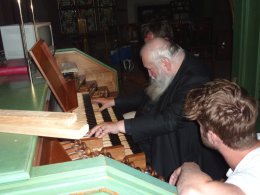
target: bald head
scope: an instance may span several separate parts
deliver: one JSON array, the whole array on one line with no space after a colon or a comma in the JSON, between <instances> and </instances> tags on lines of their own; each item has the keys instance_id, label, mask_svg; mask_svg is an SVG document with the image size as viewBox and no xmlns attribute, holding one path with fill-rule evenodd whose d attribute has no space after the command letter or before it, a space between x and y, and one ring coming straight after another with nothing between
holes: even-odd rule
<instances>
[{"instance_id":1,"label":"bald head","mask_svg":"<svg viewBox=\"0 0 260 195\"><path fill-rule=\"evenodd\" d=\"M182 48L180 47L176 44L172 43L167 40L163 38L154 38L146 43L141 50L140 53L144 66L149 71L150 67L154 67L157 69L161 69L167 74L175 75L177 72L183 61L185 54ZM155 75L149 75L152 76L157 76Z\"/></svg>"},{"instance_id":2,"label":"bald head","mask_svg":"<svg viewBox=\"0 0 260 195\"><path fill-rule=\"evenodd\" d=\"M146 43L141 50L141 56L146 55L147 52L149 52L149 53L153 51L158 50L167 49L165 48L170 47L170 42L163 38L155 38L153 39L146 42Z\"/></svg>"}]
</instances>

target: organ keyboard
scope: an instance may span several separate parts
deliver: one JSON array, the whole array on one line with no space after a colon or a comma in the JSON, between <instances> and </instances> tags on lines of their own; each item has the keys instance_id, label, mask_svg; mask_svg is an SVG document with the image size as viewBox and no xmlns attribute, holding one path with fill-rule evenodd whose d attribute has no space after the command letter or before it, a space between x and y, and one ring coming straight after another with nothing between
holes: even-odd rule
<instances>
[{"instance_id":1,"label":"organ keyboard","mask_svg":"<svg viewBox=\"0 0 260 195\"><path fill-rule=\"evenodd\" d=\"M71 160L75 160L98 156L101 154L123 162L141 170L145 170L146 168L145 156L134 142L130 136L122 133L117 134L109 134L101 138L83 138L79 140L73 141L63 140L60 142L62 146ZM103 122L113 122L124 119L123 117L116 108L109 108L101 112L99 110L100 105L91 103L91 99L89 93L77 93L78 103L79 106L73 111L77 116L79 121L87 121L91 130L94 126Z\"/></svg>"},{"instance_id":2,"label":"organ keyboard","mask_svg":"<svg viewBox=\"0 0 260 195\"><path fill-rule=\"evenodd\" d=\"M117 109L108 109L101 112L98 111L99 106L96 104L91 104L90 93L77 93L75 85L76 82L72 79L66 80L61 73L56 60L51 54L46 43L42 40L39 40L30 51L31 55L42 74L48 82L48 84L61 108L65 112L72 112L76 113L78 117L78 121L86 121L89 125L90 129L99 123L111 121L121 120L124 118L119 115ZM111 134L104 136L102 140L95 138L97 139L82 138L81 140L68 142L67 140L63 140L60 142L61 148L67 152L67 156L72 160L80 159L98 156L102 154L123 162L141 170L151 172L150 168L146 167L145 157L143 153L141 153L137 146L134 145L130 137L124 134L119 133L118 135ZM72 55L77 57L72 61L82 63L83 59L79 60L80 56L78 55ZM135 154L138 156L138 163L134 164ZM157 176L156 172L153 170L153 176ZM103 79L108 78L112 79L110 76L106 77L104 75ZM102 69L99 73L99 77L101 75ZM66 60L68 60L69 56L66 56ZM103 82L100 80L95 83ZM142 167L136 167L137 164ZM93 70L90 74L93 75ZM58 159L53 162L56 162L60 159ZM110 88L114 86L111 84ZM111 83L111 81L107 82Z\"/></svg>"},{"instance_id":3,"label":"organ keyboard","mask_svg":"<svg viewBox=\"0 0 260 195\"><path fill-rule=\"evenodd\" d=\"M99 105L97 104L92 104L91 101L90 97L88 93L79 93L77 94L78 102L79 106L72 112L77 114L78 120L83 121L87 121L91 130L94 126L103 122L110 122L110 121L114 122L123 119L119 112L114 108L109 108L101 112L97 110L99 110ZM102 138L103 143L103 147L113 146L118 145L123 145L125 150L125 154L128 155L141 152L141 151L133 142L130 136L127 135L122 133L118 133L120 134L111 134L107 135Z\"/></svg>"}]
</instances>

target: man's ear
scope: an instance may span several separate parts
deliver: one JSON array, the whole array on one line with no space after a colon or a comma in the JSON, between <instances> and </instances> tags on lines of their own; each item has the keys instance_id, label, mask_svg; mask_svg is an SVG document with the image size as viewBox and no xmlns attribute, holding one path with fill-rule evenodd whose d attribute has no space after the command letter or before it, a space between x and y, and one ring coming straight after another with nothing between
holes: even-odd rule
<instances>
[{"instance_id":1,"label":"man's ear","mask_svg":"<svg viewBox=\"0 0 260 195\"><path fill-rule=\"evenodd\" d=\"M207 133L207 136L210 143L214 145L220 145L218 144L222 143L222 141L217 134L216 134L211 130L210 129Z\"/></svg>"},{"instance_id":2,"label":"man's ear","mask_svg":"<svg viewBox=\"0 0 260 195\"><path fill-rule=\"evenodd\" d=\"M167 58L163 58L161 62L162 62L162 67L164 70L164 71L168 73L172 71L172 66L170 60Z\"/></svg>"}]
</instances>

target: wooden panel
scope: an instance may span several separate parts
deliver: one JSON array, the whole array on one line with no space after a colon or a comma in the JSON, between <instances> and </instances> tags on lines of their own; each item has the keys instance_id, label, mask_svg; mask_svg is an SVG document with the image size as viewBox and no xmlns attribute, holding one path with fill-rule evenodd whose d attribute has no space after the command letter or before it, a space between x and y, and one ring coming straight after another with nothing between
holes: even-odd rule
<instances>
[{"instance_id":1,"label":"wooden panel","mask_svg":"<svg viewBox=\"0 0 260 195\"><path fill-rule=\"evenodd\" d=\"M66 162L71 160L66 153L60 144L57 139L45 138L40 138L39 143L41 143L42 151L41 150L41 154L39 157L39 161L34 165L44 165L56 163Z\"/></svg>"},{"instance_id":2,"label":"wooden panel","mask_svg":"<svg viewBox=\"0 0 260 195\"><path fill-rule=\"evenodd\" d=\"M55 59L52 55L47 45L43 40L39 40L33 47L30 51L30 55L31 55L35 63L44 77L48 83L49 86L64 112L65 111L71 111L77 107L78 107L77 97L76 94L76 90L75 81L72 80L66 81L61 73L59 68Z\"/></svg>"},{"instance_id":3,"label":"wooden panel","mask_svg":"<svg viewBox=\"0 0 260 195\"><path fill-rule=\"evenodd\" d=\"M58 64L60 64L64 62L72 62L78 65L79 73L80 74L86 75L86 80L96 80L99 86L107 86L110 92L111 91L118 91L118 88L117 73L115 70L99 61L84 53L79 51L80 50L73 49L75 50L61 50L57 52L56 51L55 57Z\"/></svg>"}]
</instances>

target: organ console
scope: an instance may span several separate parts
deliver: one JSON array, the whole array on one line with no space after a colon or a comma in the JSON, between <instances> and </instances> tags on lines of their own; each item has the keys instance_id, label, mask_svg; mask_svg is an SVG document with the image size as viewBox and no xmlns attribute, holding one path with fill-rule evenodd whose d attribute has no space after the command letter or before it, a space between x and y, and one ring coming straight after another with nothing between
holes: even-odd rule
<instances>
[{"instance_id":1,"label":"organ console","mask_svg":"<svg viewBox=\"0 0 260 195\"><path fill-rule=\"evenodd\" d=\"M75 140L0 133L0 154L1 158L0 175L0 193L39 194L57 194L61 193L72 194L93 194L100 192L107 194L172 194L176 193L175 187L170 185L163 181L157 173L145 164L145 156L135 144L131 141L131 137L122 134L105 136L104 138L86 138L84 137L79 140ZM25 76L6 77L0 78L1 85L0 86L0 109L7 109L34 110L53 110L50 106L53 95L62 111L76 113L79 120L85 121L89 124L90 128L104 121L111 121L120 120L123 118L114 107L98 113L98 105L91 103L90 93L83 90L79 93L71 94L66 94L73 92L72 84L58 77L63 85L62 87L56 82L55 84L51 83L47 73L41 72L44 78L36 80L33 87L30 84L29 79ZM56 53L55 60L58 64L62 62L74 62L79 67L79 74L84 74L89 81L96 81L99 86L107 86L108 91L118 91L116 72L92 57L75 49L69 50L61 50ZM55 77L54 71L58 71L57 67L50 73ZM39 60L39 58L34 56L34 60ZM40 59L44 58L41 52ZM37 64L42 71L41 65ZM45 60L44 65L48 64Z\"/></svg>"}]
</instances>

